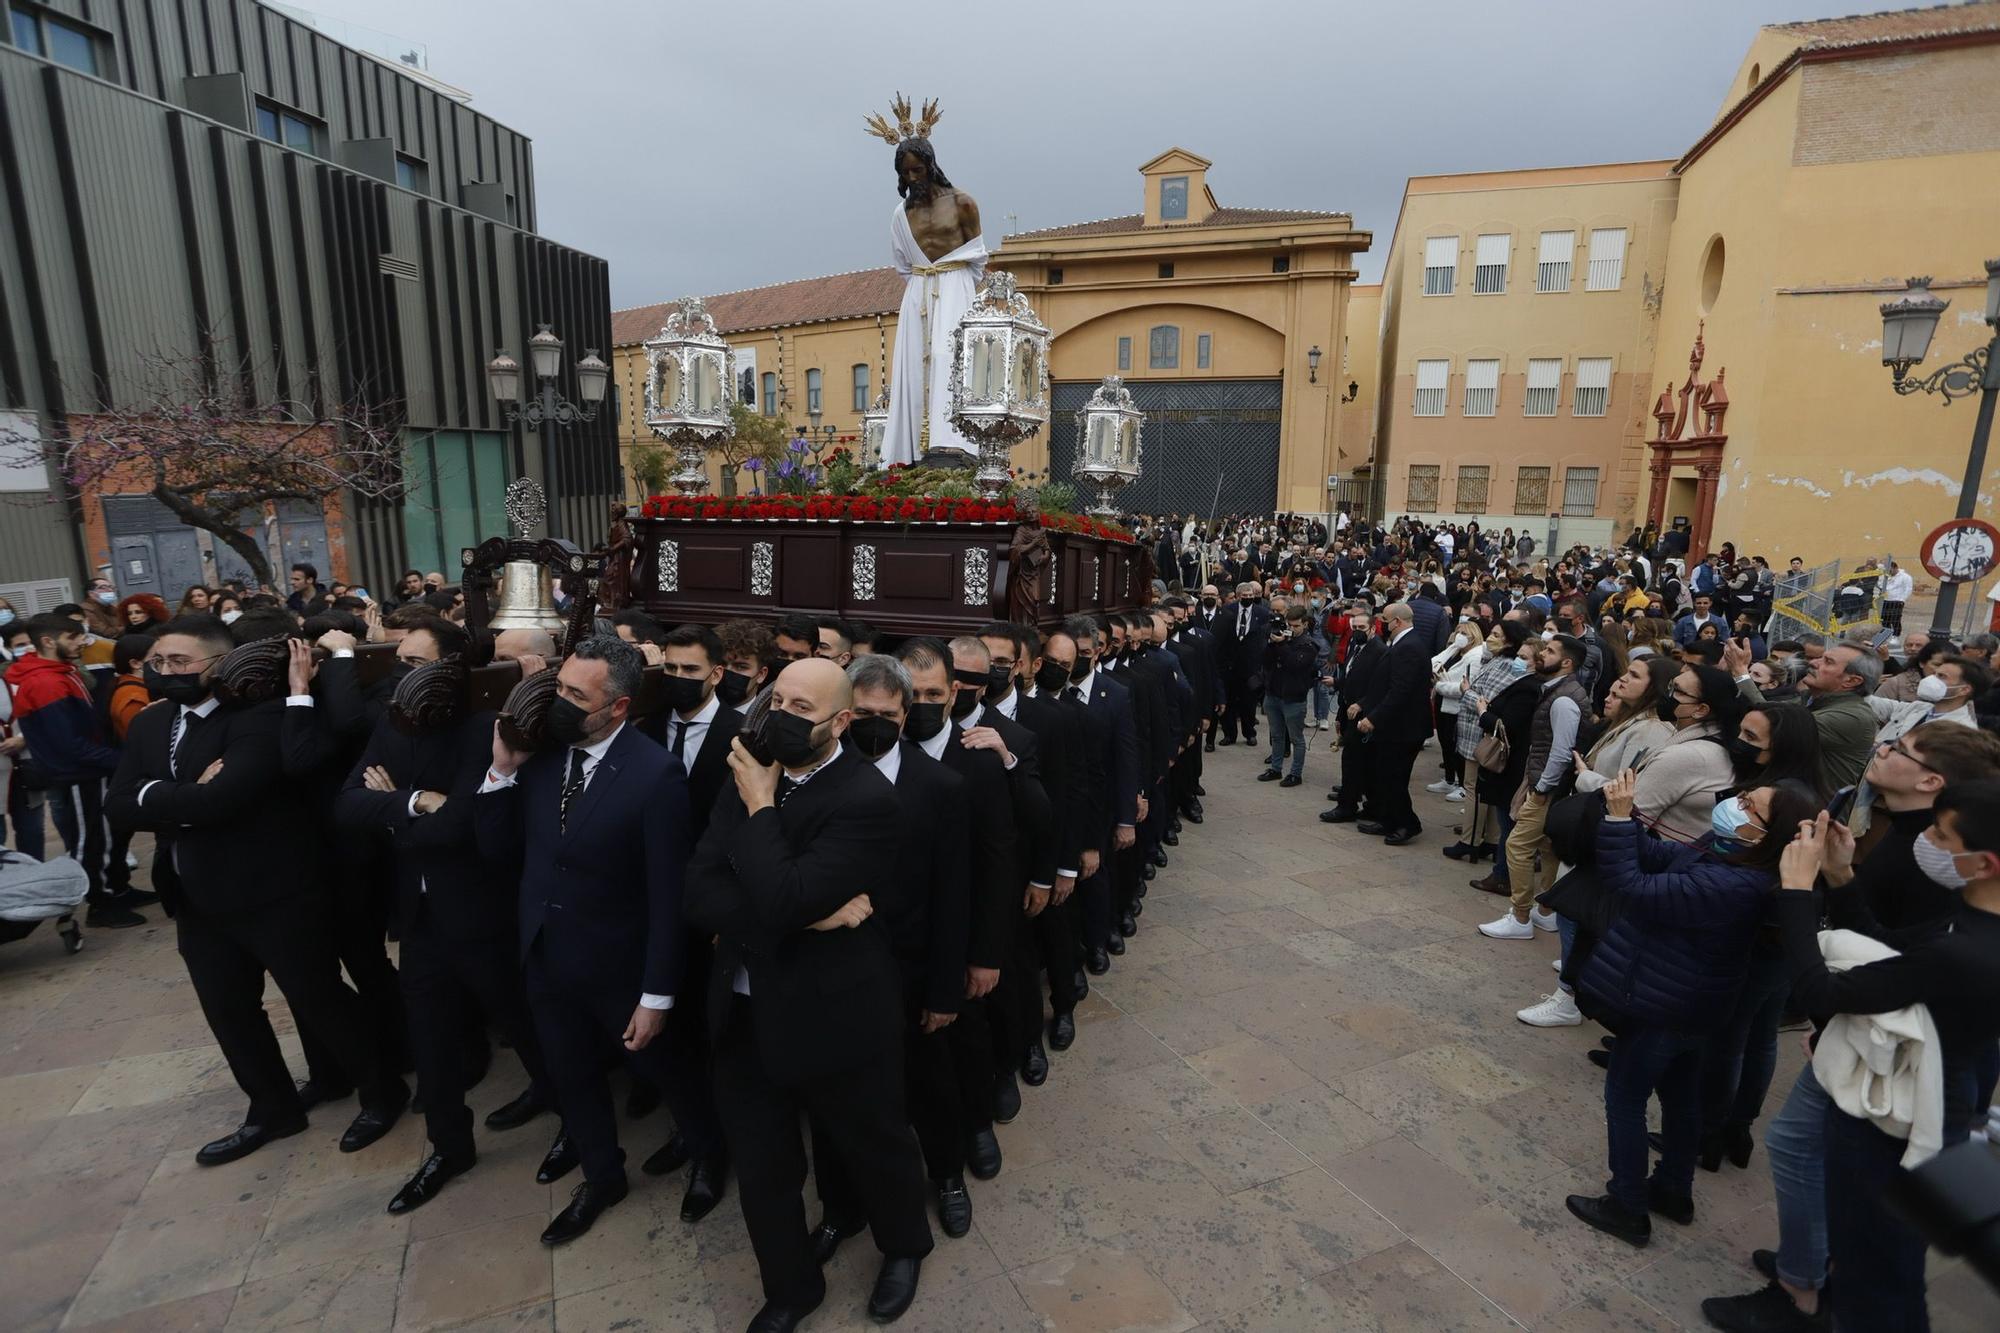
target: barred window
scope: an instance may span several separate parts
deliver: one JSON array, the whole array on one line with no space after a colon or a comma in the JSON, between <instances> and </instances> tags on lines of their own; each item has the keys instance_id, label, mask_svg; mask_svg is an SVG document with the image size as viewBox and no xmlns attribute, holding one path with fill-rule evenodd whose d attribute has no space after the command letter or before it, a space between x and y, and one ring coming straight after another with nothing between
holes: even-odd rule
<instances>
[{"instance_id":1,"label":"barred window","mask_svg":"<svg viewBox=\"0 0 2000 1333\"><path fill-rule=\"evenodd\" d=\"M1583 468L1572 467L1565 470L1562 514L1567 517L1590 517L1595 515L1599 488L1599 469L1594 467Z\"/></svg>"},{"instance_id":2,"label":"barred window","mask_svg":"<svg viewBox=\"0 0 2000 1333\"><path fill-rule=\"evenodd\" d=\"M1537 292L1565 292L1569 289L1571 265L1573 258L1575 235L1574 231L1542 232L1540 236Z\"/></svg>"},{"instance_id":3,"label":"barred window","mask_svg":"<svg viewBox=\"0 0 2000 1333\"><path fill-rule=\"evenodd\" d=\"M1495 415L1500 362L1496 359L1475 359L1468 362L1465 380L1465 397L1463 414L1469 417L1478 416L1485 417Z\"/></svg>"},{"instance_id":4,"label":"barred window","mask_svg":"<svg viewBox=\"0 0 2000 1333\"><path fill-rule=\"evenodd\" d=\"M1197 338L1197 346L1196 361L1198 369L1211 369L1212 357L1212 336L1208 334L1200 334Z\"/></svg>"},{"instance_id":5,"label":"barred window","mask_svg":"<svg viewBox=\"0 0 2000 1333\"><path fill-rule=\"evenodd\" d=\"M1119 370L1126 371L1131 369L1132 355L1132 339L1128 337L1120 337L1117 341L1117 365Z\"/></svg>"},{"instance_id":6,"label":"barred window","mask_svg":"<svg viewBox=\"0 0 2000 1333\"><path fill-rule=\"evenodd\" d=\"M1551 469L1545 466L1522 466L1518 468L1514 511L1515 515L1540 515L1548 512L1548 497Z\"/></svg>"},{"instance_id":7,"label":"barred window","mask_svg":"<svg viewBox=\"0 0 2000 1333\"><path fill-rule=\"evenodd\" d=\"M1416 385L1413 415L1423 417L1442 417L1446 413L1449 372L1449 361L1441 359L1431 360L1418 360L1416 368Z\"/></svg>"},{"instance_id":8,"label":"barred window","mask_svg":"<svg viewBox=\"0 0 2000 1333\"><path fill-rule=\"evenodd\" d=\"M1454 236L1427 238L1425 250L1425 295L1450 295L1454 288L1458 238Z\"/></svg>"},{"instance_id":9,"label":"barred window","mask_svg":"<svg viewBox=\"0 0 2000 1333\"><path fill-rule=\"evenodd\" d=\"M1606 415L1612 363L1611 358L1581 358L1577 365L1573 415L1580 417L1601 417Z\"/></svg>"},{"instance_id":10,"label":"barred window","mask_svg":"<svg viewBox=\"0 0 2000 1333\"><path fill-rule=\"evenodd\" d=\"M1505 234L1482 234L1477 237L1474 294L1499 294L1505 290L1511 236Z\"/></svg>"},{"instance_id":11,"label":"barred window","mask_svg":"<svg viewBox=\"0 0 2000 1333\"><path fill-rule=\"evenodd\" d=\"M1410 465L1408 472L1406 508L1414 512L1437 512L1441 465Z\"/></svg>"},{"instance_id":12,"label":"barred window","mask_svg":"<svg viewBox=\"0 0 2000 1333\"><path fill-rule=\"evenodd\" d=\"M1528 362L1527 384L1524 405L1524 415L1532 417L1555 417L1558 413L1563 361L1559 358L1534 358Z\"/></svg>"},{"instance_id":13,"label":"barred window","mask_svg":"<svg viewBox=\"0 0 2000 1333\"><path fill-rule=\"evenodd\" d=\"M1592 291L1616 291L1621 284L1627 237L1626 229L1622 228L1593 229L1589 236L1589 257L1585 290Z\"/></svg>"},{"instance_id":14,"label":"barred window","mask_svg":"<svg viewBox=\"0 0 2000 1333\"><path fill-rule=\"evenodd\" d=\"M1457 475L1455 512L1462 514L1482 514L1487 511L1490 477L1490 467L1486 465L1460 465Z\"/></svg>"}]
</instances>

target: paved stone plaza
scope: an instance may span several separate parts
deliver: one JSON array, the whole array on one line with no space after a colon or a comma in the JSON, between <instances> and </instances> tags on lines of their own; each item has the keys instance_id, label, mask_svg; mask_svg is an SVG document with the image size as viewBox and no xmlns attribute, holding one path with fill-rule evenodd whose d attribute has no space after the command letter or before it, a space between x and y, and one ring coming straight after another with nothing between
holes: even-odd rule
<instances>
[{"instance_id":1,"label":"paved stone plaza","mask_svg":"<svg viewBox=\"0 0 2000 1333\"><path fill-rule=\"evenodd\" d=\"M1695 1226L1657 1222L1651 1247L1635 1251L1570 1219L1563 1196L1600 1190L1604 1176L1600 1076L1583 1058L1597 1029L1527 1029L1512 1012L1550 989L1555 942L1494 943L1473 932L1497 907L1439 854L1458 809L1419 792L1426 836L1402 852L1314 820L1335 761L1321 743L1298 790L1250 781L1258 766L1241 746L1210 756L1206 823L1189 834L1148 898L1138 939L1081 1008L1079 1041L1001 1135L1007 1166L997 1182L973 1185L975 1229L965 1240L940 1240L905 1328L929 1330L1659 1330L1700 1327L1699 1298L1756 1284L1747 1252L1776 1238L1766 1165L1698 1176ZM343 1157L334 1142L354 1103L319 1111L309 1132L217 1170L194 1166L194 1147L236 1125L244 1105L199 1014L167 927L91 936L84 954L66 959L47 928L0 953L0 1328L195 1328L739 1330L760 1301L735 1192L698 1228L677 1220L681 1180L634 1176L634 1193L580 1242L550 1253L536 1238L574 1182L537 1187L531 1176L555 1123L482 1136L479 1169L404 1220L382 1210L422 1157L422 1120L411 1115L376 1148ZM1931 1311L1940 1331L2000 1328L2000 1306L1962 1266L1935 1265ZM814 1330L860 1328L876 1255L863 1238L838 1257ZM473 1101L481 1114L520 1089L519 1069L503 1051ZM640 1157L668 1131L662 1111L625 1131ZM1785 1035L1780 1090L1801 1061L1796 1035ZM300 1069L281 1003L273 1014Z\"/></svg>"}]
</instances>

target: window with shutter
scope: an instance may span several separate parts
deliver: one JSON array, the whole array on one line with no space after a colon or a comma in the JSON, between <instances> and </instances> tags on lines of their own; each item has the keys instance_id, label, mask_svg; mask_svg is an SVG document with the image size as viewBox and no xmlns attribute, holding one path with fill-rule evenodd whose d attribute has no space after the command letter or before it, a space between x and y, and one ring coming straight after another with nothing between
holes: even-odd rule
<instances>
[{"instance_id":1,"label":"window with shutter","mask_svg":"<svg viewBox=\"0 0 2000 1333\"><path fill-rule=\"evenodd\" d=\"M1178 369L1178 347L1179 329L1174 326L1155 326L1149 332L1149 369Z\"/></svg>"},{"instance_id":2,"label":"window with shutter","mask_svg":"<svg viewBox=\"0 0 2000 1333\"><path fill-rule=\"evenodd\" d=\"M1413 415L1423 417L1440 417L1445 415L1449 374L1449 361L1441 359L1433 360L1418 360L1416 368L1416 385Z\"/></svg>"},{"instance_id":3,"label":"window with shutter","mask_svg":"<svg viewBox=\"0 0 2000 1333\"><path fill-rule=\"evenodd\" d=\"M1408 471L1406 509L1416 512L1437 512L1441 465L1411 465Z\"/></svg>"},{"instance_id":4,"label":"window with shutter","mask_svg":"<svg viewBox=\"0 0 2000 1333\"><path fill-rule=\"evenodd\" d=\"M1483 234L1477 237L1474 294L1496 294L1504 292L1511 237L1505 234Z\"/></svg>"},{"instance_id":5,"label":"window with shutter","mask_svg":"<svg viewBox=\"0 0 2000 1333\"><path fill-rule=\"evenodd\" d=\"M865 364L855 364L852 368L852 405L855 412L860 413L868 411L870 406L871 375L869 366Z\"/></svg>"},{"instance_id":6,"label":"window with shutter","mask_svg":"<svg viewBox=\"0 0 2000 1333\"><path fill-rule=\"evenodd\" d=\"M1562 514L1566 517L1590 517L1595 515L1598 495L1599 469L1594 467L1584 468L1572 467L1565 470Z\"/></svg>"},{"instance_id":7,"label":"window with shutter","mask_svg":"<svg viewBox=\"0 0 2000 1333\"><path fill-rule=\"evenodd\" d=\"M1592 229L1589 239L1589 257L1586 281L1586 291L1616 291L1621 284L1627 234L1625 228Z\"/></svg>"},{"instance_id":8,"label":"window with shutter","mask_svg":"<svg viewBox=\"0 0 2000 1333\"><path fill-rule=\"evenodd\" d=\"M1573 259L1575 235L1573 231L1544 232L1540 235L1537 292L1566 292L1569 288L1571 264Z\"/></svg>"},{"instance_id":9,"label":"window with shutter","mask_svg":"<svg viewBox=\"0 0 2000 1333\"><path fill-rule=\"evenodd\" d=\"M1548 512L1548 497L1551 469L1545 466L1521 466L1518 470L1514 511L1515 515L1539 515Z\"/></svg>"},{"instance_id":10,"label":"window with shutter","mask_svg":"<svg viewBox=\"0 0 2000 1333\"><path fill-rule=\"evenodd\" d=\"M1573 415L1579 417L1601 417L1606 415L1612 364L1611 358L1581 358L1577 365Z\"/></svg>"},{"instance_id":11,"label":"window with shutter","mask_svg":"<svg viewBox=\"0 0 2000 1333\"><path fill-rule=\"evenodd\" d=\"M1495 411L1500 362L1496 359L1476 359L1468 362L1465 380L1465 399L1463 411L1464 416L1493 416Z\"/></svg>"},{"instance_id":12,"label":"window with shutter","mask_svg":"<svg viewBox=\"0 0 2000 1333\"><path fill-rule=\"evenodd\" d=\"M1486 465L1460 465L1457 476L1455 506L1455 512L1462 514L1484 514L1487 510L1490 481L1490 467Z\"/></svg>"},{"instance_id":13,"label":"window with shutter","mask_svg":"<svg viewBox=\"0 0 2000 1333\"><path fill-rule=\"evenodd\" d=\"M1427 238L1425 249L1425 295L1450 295L1454 288L1458 240L1457 236Z\"/></svg>"},{"instance_id":14,"label":"window with shutter","mask_svg":"<svg viewBox=\"0 0 2000 1333\"><path fill-rule=\"evenodd\" d=\"M1200 334L1197 338L1197 369L1211 369L1212 357L1212 336L1208 334Z\"/></svg>"},{"instance_id":15,"label":"window with shutter","mask_svg":"<svg viewBox=\"0 0 2000 1333\"><path fill-rule=\"evenodd\" d=\"M1528 362L1527 384L1524 405L1524 415L1534 417L1555 417L1558 411L1562 366L1561 358L1534 358Z\"/></svg>"}]
</instances>

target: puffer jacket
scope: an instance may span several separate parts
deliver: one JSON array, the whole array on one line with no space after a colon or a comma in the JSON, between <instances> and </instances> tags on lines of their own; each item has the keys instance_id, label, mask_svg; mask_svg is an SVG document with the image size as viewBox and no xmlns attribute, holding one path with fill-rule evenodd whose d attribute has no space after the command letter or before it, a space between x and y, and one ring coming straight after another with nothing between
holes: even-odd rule
<instances>
[{"instance_id":1,"label":"puffer jacket","mask_svg":"<svg viewBox=\"0 0 2000 1333\"><path fill-rule=\"evenodd\" d=\"M1602 889L1615 895L1620 914L1585 964L1578 985L1590 1000L1638 1024L1688 1032L1707 1032L1725 1023L1746 973L1750 949L1776 878L1775 871L1730 865L1708 851L1657 839L1643 832L1634 819L1606 819L1597 833L1597 872Z\"/></svg>"}]
</instances>

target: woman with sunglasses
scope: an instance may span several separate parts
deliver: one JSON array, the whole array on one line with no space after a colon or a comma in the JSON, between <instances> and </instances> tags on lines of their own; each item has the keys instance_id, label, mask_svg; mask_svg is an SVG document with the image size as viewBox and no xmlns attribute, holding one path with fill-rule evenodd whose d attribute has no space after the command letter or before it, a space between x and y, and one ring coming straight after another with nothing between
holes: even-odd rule
<instances>
[{"instance_id":1,"label":"woman with sunglasses","mask_svg":"<svg viewBox=\"0 0 2000 1333\"><path fill-rule=\"evenodd\" d=\"M1567 1208L1585 1223L1638 1247L1650 1241L1652 1211L1684 1226L1693 1222L1693 1176L1700 1132L1699 1069L1705 1035L1723 1018L1744 977L1751 941L1778 881L1778 863L1784 848L1821 807L1813 788L1794 781L1754 789L1714 805L1709 835L1699 847L1667 841L1646 833L1631 816L1638 775L1629 769L1605 786L1606 815L1595 838L1597 870L1605 889L1615 895L1621 912L1582 968L1578 987L1590 1007L1619 1032L1606 1074L1605 1095L1610 1183L1604 1196L1570 1195ZM1648 1179L1647 1106L1656 1093L1662 1107L1661 1162Z\"/></svg>"}]
</instances>

